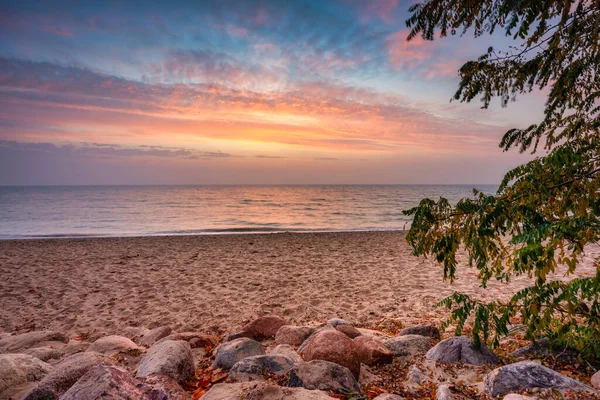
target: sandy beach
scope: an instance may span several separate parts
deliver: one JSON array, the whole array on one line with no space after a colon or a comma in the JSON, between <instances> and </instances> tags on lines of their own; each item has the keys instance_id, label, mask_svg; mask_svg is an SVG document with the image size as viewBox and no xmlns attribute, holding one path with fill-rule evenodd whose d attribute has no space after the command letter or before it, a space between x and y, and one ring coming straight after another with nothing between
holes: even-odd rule
<instances>
[{"instance_id":1,"label":"sandy beach","mask_svg":"<svg viewBox=\"0 0 600 400\"><path fill-rule=\"evenodd\" d=\"M73 335L88 332L92 335L117 334L129 326L168 325L178 331L233 332L253 317L275 313L296 324L305 324L339 317L358 323L376 323L386 317L409 323L425 320L436 323L446 314L433 306L437 301L457 290L486 299L506 297L516 289L530 284L527 278L516 279L508 285L491 282L487 289L480 288L472 270L463 265L459 270L454 284L442 281L442 267L427 259L414 257L402 231L381 232L295 233L188 236L14 240L0 241L0 300L0 331L11 332L32 329L54 329ZM585 276L593 271L593 257L599 253L592 248L585 257L575 276Z\"/></svg>"}]
</instances>

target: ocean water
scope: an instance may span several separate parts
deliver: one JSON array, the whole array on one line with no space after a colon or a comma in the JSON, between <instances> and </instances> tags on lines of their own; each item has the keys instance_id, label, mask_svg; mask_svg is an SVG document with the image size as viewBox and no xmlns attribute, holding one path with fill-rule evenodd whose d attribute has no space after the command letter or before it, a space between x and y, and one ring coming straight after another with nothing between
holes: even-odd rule
<instances>
[{"instance_id":1,"label":"ocean water","mask_svg":"<svg viewBox=\"0 0 600 400\"><path fill-rule=\"evenodd\" d=\"M0 187L0 238L66 237L89 236L130 236L254 232L299 231L387 230L406 229L410 226L410 219L402 214L402 210L413 207L424 197L438 199L441 195L453 202L472 195L473 186L486 193L494 193L498 186L488 185L316 185L312 186L90 186Z\"/></svg>"}]
</instances>

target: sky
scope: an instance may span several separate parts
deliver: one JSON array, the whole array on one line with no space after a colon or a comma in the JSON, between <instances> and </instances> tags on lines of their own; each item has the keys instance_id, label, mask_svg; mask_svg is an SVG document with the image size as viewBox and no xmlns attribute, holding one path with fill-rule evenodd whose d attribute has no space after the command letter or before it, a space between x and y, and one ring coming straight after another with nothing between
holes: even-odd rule
<instances>
[{"instance_id":1,"label":"sky","mask_svg":"<svg viewBox=\"0 0 600 400\"><path fill-rule=\"evenodd\" d=\"M508 128L525 127L541 119L545 98L539 93L530 93L503 109L497 100L485 111L478 100L470 104L449 101L457 88L459 66L483 54L489 46L506 49L512 42L500 32L475 39L472 34L426 41L419 38L406 42L409 0L255 1L212 0L184 1L0 1L0 185L159 184L415 184L499 183L504 173L533 156L503 151L497 145Z\"/></svg>"}]
</instances>

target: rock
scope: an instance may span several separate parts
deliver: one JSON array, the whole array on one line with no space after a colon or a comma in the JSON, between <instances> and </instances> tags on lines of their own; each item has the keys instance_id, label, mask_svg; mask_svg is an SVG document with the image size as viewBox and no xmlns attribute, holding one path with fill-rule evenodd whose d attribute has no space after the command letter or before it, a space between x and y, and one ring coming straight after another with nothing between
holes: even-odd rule
<instances>
[{"instance_id":1,"label":"rock","mask_svg":"<svg viewBox=\"0 0 600 400\"><path fill-rule=\"evenodd\" d=\"M430 349L432 346L430 338L424 336L411 334L409 335L399 336L392 338L383 340L383 344L390 350L395 357L400 357L407 356L412 357L415 353L424 352Z\"/></svg>"},{"instance_id":2,"label":"rock","mask_svg":"<svg viewBox=\"0 0 600 400\"><path fill-rule=\"evenodd\" d=\"M497 368L484 377L485 391L489 396L494 397L506 394L512 391L516 391L527 388L547 388L562 389L577 392L589 391L593 393L594 389L586 385L535 362L531 361L523 361L516 363L507 365Z\"/></svg>"},{"instance_id":3,"label":"rock","mask_svg":"<svg viewBox=\"0 0 600 400\"><path fill-rule=\"evenodd\" d=\"M172 330L170 327L163 326L147 331L141 336L139 340L139 344L146 347L150 347L159 340L171 334Z\"/></svg>"},{"instance_id":4,"label":"rock","mask_svg":"<svg viewBox=\"0 0 600 400\"><path fill-rule=\"evenodd\" d=\"M242 331L251 335L253 339L274 338L278 330L283 326L287 324L286 320L278 316L271 315L260 317L249 323L243 327Z\"/></svg>"},{"instance_id":5,"label":"rock","mask_svg":"<svg viewBox=\"0 0 600 400\"><path fill-rule=\"evenodd\" d=\"M333 399L326 393L318 390L309 390L301 388L288 388L279 386L265 382L255 381L256 382L232 383L223 383L215 385L200 399L205 400L329 400Z\"/></svg>"},{"instance_id":6,"label":"rock","mask_svg":"<svg viewBox=\"0 0 600 400\"><path fill-rule=\"evenodd\" d=\"M384 393L374 398L373 400L404 400L405 398L398 395L386 393Z\"/></svg>"},{"instance_id":7,"label":"rock","mask_svg":"<svg viewBox=\"0 0 600 400\"><path fill-rule=\"evenodd\" d=\"M436 392L436 396L437 400L454 400L454 397L451 390L449 385L440 385L437 390Z\"/></svg>"},{"instance_id":8,"label":"rock","mask_svg":"<svg viewBox=\"0 0 600 400\"><path fill-rule=\"evenodd\" d=\"M183 389L174 379L164 375L152 375L145 379L144 383L148 386L147 390L145 394L144 400L190 400L190 394Z\"/></svg>"},{"instance_id":9,"label":"rock","mask_svg":"<svg viewBox=\"0 0 600 400\"><path fill-rule=\"evenodd\" d=\"M195 365L190 345L184 341L164 341L151 347L139 364L137 368L136 377L143 378L153 375L166 375L181 383L188 381L195 373Z\"/></svg>"},{"instance_id":10,"label":"rock","mask_svg":"<svg viewBox=\"0 0 600 400\"><path fill-rule=\"evenodd\" d=\"M530 356L534 357L547 356L552 355L552 352L549 340L546 337L541 339L524 346L509 354L512 357L517 357Z\"/></svg>"},{"instance_id":11,"label":"rock","mask_svg":"<svg viewBox=\"0 0 600 400\"><path fill-rule=\"evenodd\" d=\"M39 381L50 372L54 367L30 355L22 354L0 354L0 397L3 397L2 393L8 389L29 382Z\"/></svg>"},{"instance_id":12,"label":"rock","mask_svg":"<svg viewBox=\"0 0 600 400\"><path fill-rule=\"evenodd\" d=\"M536 397L526 396L519 394L509 394L502 399L504 400L538 400L538 398Z\"/></svg>"},{"instance_id":13,"label":"rock","mask_svg":"<svg viewBox=\"0 0 600 400\"><path fill-rule=\"evenodd\" d=\"M599 389L600 389L600 371L597 371L591 378L591 384L594 388Z\"/></svg>"},{"instance_id":14,"label":"rock","mask_svg":"<svg viewBox=\"0 0 600 400\"><path fill-rule=\"evenodd\" d=\"M354 341L359 347L360 361L364 364L371 366L383 364L388 364L393 362L394 355L381 341L365 336L359 336L354 339Z\"/></svg>"},{"instance_id":15,"label":"rock","mask_svg":"<svg viewBox=\"0 0 600 400\"><path fill-rule=\"evenodd\" d=\"M335 329L343 333L350 338L353 339L357 337L362 335L360 331L359 331L354 327L350 325L339 325L335 327Z\"/></svg>"},{"instance_id":16,"label":"rock","mask_svg":"<svg viewBox=\"0 0 600 400\"><path fill-rule=\"evenodd\" d=\"M302 387L311 390L319 390L339 392L350 391L359 392L360 388L357 381L349 369L335 363L321 360L315 360L310 362L302 363L291 370L289 378L289 387Z\"/></svg>"},{"instance_id":17,"label":"rock","mask_svg":"<svg viewBox=\"0 0 600 400\"><path fill-rule=\"evenodd\" d=\"M22 353L34 357L43 361L47 361L51 359L60 359L63 354L61 350L53 348L48 346L38 347L28 349L23 351Z\"/></svg>"},{"instance_id":18,"label":"rock","mask_svg":"<svg viewBox=\"0 0 600 400\"><path fill-rule=\"evenodd\" d=\"M327 325L332 327L335 328L341 325L347 325L351 326L353 325L349 322L345 320L337 318L332 318L327 321Z\"/></svg>"},{"instance_id":19,"label":"rock","mask_svg":"<svg viewBox=\"0 0 600 400\"><path fill-rule=\"evenodd\" d=\"M408 370L407 375L407 379L406 384L410 386L417 387L421 386L429 380L429 377L415 365L411 365Z\"/></svg>"},{"instance_id":20,"label":"rock","mask_svg":"<svg viewBox=\"0 0 600 400\"><path fill-rule=\"evenodd\" d=\"M113 365L117 362L113 358L94 352L77 353L63 360L54 366L54 367L30 392L23 397L23 400L41 400L58 399L60 395L65 392L92 368L98 365Z\"/></svg>"},{"instance_id":21,"label":"rock","mask_svg":"<svg viewBox=\"0 0 600 400\"><path fill-rule=\"evenodd\" d=\"M253 335L252 335L249 333L245 332L241 331L243 332L230 333L225 337L224 342L227 342L235 340L235 339L244 338L254 339Z\"/></svg>"},{"instance_id":22,"label":"rock","mask_svg":"<svg viewBox=\"0 0 600 400\"><path fill-rule=\"evenodd\" d=\"M426 353L426 358L430 360L438 361L442 363L456 363L462 361L467 364L478 366L489 364L498 364L498 359L483 343L480 350L472 348L472 341L469 337L461 336L448 338L440 342Z\"/></svg>"},{"instance_id":23,"label":"rock","mask_svg":"<svg viewBox=\"0 0 600 400\"><path fill-rule=\"evenodd\" d=\"M139 348L133 341L125 337L116 335L109 336L103 337L97 340L89 347L87 351L92 351L104 354L112 354L127 350L138 350Z\"/></svg>"},{"instance_id":24,"label":"rock","mask_svg":"<svg viewBox=\"0 0 600 400\"><path fill-rule=\"evenodd\" d=\"M235 363L247 357L261 355L265 354L263 347L259 342L246 338L241 338L221 344L216 350L215 359L213 363L213 368L220 368L224 370L230 370Z\"/></svg>"},{"instance_id":25,"label":"rock","mask_svg":"<svg viewBox=\"0 0 600 400\"><path fill-rule=\"evenodd\" d=\"M271 350L270 354L275 355L281 355L286 357L290 359L295 363L299 363L304 362L302 358L291 346L286 344L276 346L273 350Z\"/></svg>"},{"instance_id":26,"label":"rock","mask_svg":"<svg viewBox=\"0 0 600 400\"><path fill-rule=\"evenodd\" d=\"M419 325L405 328L400 331L399 336L412 335L417 335L429 337L437 339L440 339L440 333L439 329L432 325Z\"/></svg>"},{"instance_id":27,"label":"rock","mask_svg":"<svg viewBox=\"0 0 600 400\"><path fill-rule=\"evenodd\" d=\"M92 368L83 376L61 396L60 400L77 400L84 399L88 400L111 399L119 399L126 400L142 398L143 392L136 381L131 376L128 372L123 369L113 366L99 365Z\"/></svg>"},{"instance_id":28,"label":"rock","mask_svg":"<svg viewBox=\"0 0 600 400\"><path fill-rule=\"evenodd\" d=\"M196 348L215 347L218 343L218 339L211 335L193 332L184 332L182 333L177 333L169 335L159 340L158 340L157 344L163 341L172 340L176 341L180 340L187 341L190 345L192 349Z\"/></svg>"},{"instance_id":29,"label":"rock","mask_svg":"<svg viewBox=\"0 0 600 400\"><path fill-rule=\"evenodd\" d=\"M315 336L320 333L327 330L336 331L332 326L326 325L326 326L316 329L299 347L297 351L300 355L301 354L303 353L306 347L314 337Z\"/></svg>"},{"instance_id":30,"label":"rock","mask_svg":"<svg viewBox=\"0 0 600 400\"><path fill-rule=\"evenodd\" d=\"M23 350L35 347L40 347L39 344L45 342L55 341L65 343L69 343L69 338L63 334L55 331L34 331L27 333L6 337L0 340L0 351L7 353L17 353Z\"/></svg>"},{"instance_id":31,"label":"rock","mask_svg":"<svg viewBox=\"0 0 600 400\"><path fill-rule=\"evenodd\" d=\"M312 327L306 326L297 326L285 325L280 327L275 336L275 342L278 344L285 344L293 346L300 346L308 337L314 333L316 329Z\"/></svg>"},{"instance_id":32,"label":"rock","mask_svg":"<svg viewBox=\"0 0 600 400\"><path fill-rule=\"evenodd\" d=\"M334 329L321 331L312 337L306 346L302 355L304 361L321 360L329 361L343 366L349 369L357 380L360 375L360 361L361 355L359 347L354 341L342 333Z\"/></svg>"},{"instance_id":33,"label":"rock","mask_svg":"<svg viewBox=\"0 0 600 400\"><path fill-rule=\"evenodd\" d=\"M234 364L229 373L229 379L230 379L236 382L243 382L266 379L264 374L283 375L290 371L295 366L295 362L291 359L285 356L279 355L259 355L245 358Z\"/></svg>"}]
</instances>

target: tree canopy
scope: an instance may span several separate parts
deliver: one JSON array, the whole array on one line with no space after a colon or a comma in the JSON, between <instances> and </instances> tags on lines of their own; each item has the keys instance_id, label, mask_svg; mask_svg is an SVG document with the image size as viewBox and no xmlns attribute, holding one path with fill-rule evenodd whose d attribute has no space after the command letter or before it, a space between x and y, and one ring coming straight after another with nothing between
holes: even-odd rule
<instances>
[{"instance_id":1,"label":"tree canopy","mask_svg":"<svg viewBox=\"0 0 600 400\"><path fill-rule=\"evenodd\" d=\"M444 266L444 278L452 280L455 276L459 248L467 252L470 266L478 269L478 276L484 288L491 278L506 282L515 276L525 275L532 278L532 286L518 292L507 302L482 303L464 294L455 293L440 303L453 310L448 324L456 322L458 335L469 316L474 317L473 335L476 342L487 341L497 345L501 337L507 334L511 318L521 316L526 327L526 338L535 339L545 336L562 345L577 348L588 362L600 362L600 267L596 258L594 274L574 278L552 280L551 275L562 264L567 270L567 276L574 274L584 252L600 241L600 0L431 0L411 7L407 24L410 29L409 40L419 35L427 40L449 35L473 33L476 37L502 30L515 40L515 45L501 50L491 47L479 59L465 63L459 70L460 83L453 99L468 102L479 98L486 109L494 97L506 106L523 94L540 89L547 95L543 120L531 125L508 130L500 141L502 150L530 151L538 155L535 159L508 172L493 197L476 191L473 198L464 199L452 206L444 197L436 201L424 198L416 208L404 212L414 218L407 239L417 255L431 255Z\"/></svg>"}]
</instances>

